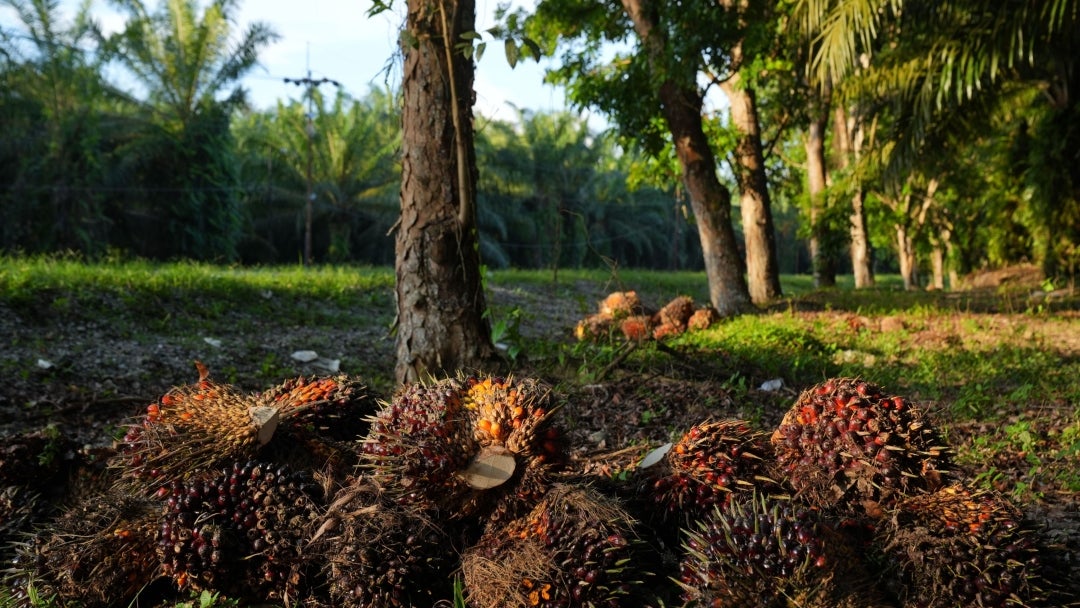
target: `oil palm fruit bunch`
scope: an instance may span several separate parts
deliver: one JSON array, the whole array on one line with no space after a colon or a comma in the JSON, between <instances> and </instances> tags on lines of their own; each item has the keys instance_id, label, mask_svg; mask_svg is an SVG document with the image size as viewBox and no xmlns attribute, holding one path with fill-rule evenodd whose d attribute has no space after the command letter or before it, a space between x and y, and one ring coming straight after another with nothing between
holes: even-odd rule
<instances>
[{"instance_id":1,"label":"oil palm fruit bunch","mask_svg":"<svg viewBox=\"0 0 1080 608\"><path fill-rule=\"evenodd\" d=\"M988 608L1043 605L1045 584L1041 577L1037 545L1031 531L1024 526L1019 510L998 494L957 485L949 485L933 493L905 498L897 504L892 517L881 521L875 541L883 554L888 575L884 578L905 608L941 608L959 606L977 606Z\"/></svg>"},{"instance_id":2,"label":"oil palm fruit bunch","mask_svg":"<svg viewBox=\"0 0 1080 608\"><path fill-rule=\"evenodd\" d=\"M287 466L255 461L233 463L214 476L174 481L168 486L163 518L160 525L158 550L164 574L172 578L180 588L207 589L261 600L293 598L304 580L306 563L301 554L302 540L322 501L322 489L306 470L294 470Z\"/></svg>"},{"instance_id":3,"label":"oil palm fruit bunch","mask_svg":"<svg viewBox=\"0 0 1080 608\"><path fill-rule=\"evenodd\" d=\"M547 608L562 607L642 606L640 575L634 568L635 539L631 536L634 522L620 506L587 487L558 484L524 517L487 529L478 541L464 552L461 565L467 602L475 608L518 606Z\"/></svg>"},{"instance_id":4,"label":"oil palm fruit bunch","mask_svg":"<svg viewBox=\"0 0 1080 608\"><path fill-rule=\"evenodd\" d=\"M449 547L449 539L443 529L435 524L421 511L386 500L377 487L362 477L352 479L336 493L325 513L316 521L310 552L319 556L331 605L349 608L379 608L387 606L409 606L434 605L451 591L449 573L457 564Z\"/></svg>"},{"instance_id":5,"label":"oil palm fruit bunch","mask_svg":"<svg viewBox=\"0 0 1080 608\"><path fill-rule=\"evenodd\" d=\"M28 542L20 546L9 585L16 599L28 601L31 586L39 597L55 597L60 605L69 603L87 607L129 605L160 576L156 534L160 525L161 505L151 499L120 494L100 494L85 497L62 513Z\"/></svg>"},{"instance_id":6,"label":"oil palm fruit bunch","mask_svg":"<svg viewBox=\"0 0 1080 608\"><path fill-rule=\"evenodd\" d=\"M684 433L677 442L657 449L644 459L638 470L639 479L637 485L639 494L658 507L662 516L668 518L675 516L695 518L708 514L716 507L726 505L737 492L777 486L765 476L772 457L772 448L765 433L755 429L745 420L718 420L697 424Z\"/></svg>"},{"instance_id":7,"label":"oil palm fruit bunch","mask_svg":"<svg viewBox=\"0 0 1080 608\"><path fill-rule=\"evenodd\" d=\"M553 425L549 389L537 381L490 377L449 378L429 384L417 383L401 390L371 421L371 430L364 446L364 460L377 483L397 495L398 499L425 508L436 508L453 518L465 518L491 509L502 500L515 497L534 502L546 488L547 471L562 462L564 448L561 432Z\"/></svg>"},{"instance_id":8,"label":"oil palm fruit bunch","mask_svg":"<svg viewBox=\"0 0 1080 608\"><path fill-rule=\"evenodd\" d=\"M120 469L122 482L153 494L171 482L216 469L225 463L256 458L272 458L274 449L280 452L278 460L290 461L299 452L314 469L352 452L333 442L339 432L351 439L363 425L363 409L366 404L366 395L358 383L343 377L310 380L302 378L290 381L263 393L245 393L234 386L213 382L206 367L197 363L200 375L198 382L172 389L157 402L148 406L143 417L129 426L113 462L114 468ZM272 439L284 435L289 437L264 449Z\"/></svg>"},{"instance_id":9,"label":"oil palm fruit bunch","mask_svg":"<svg viewBox=\"0 0 1080 608\"><path fill-rule=\"evenodd\" d=\"M686 331L688 322L694 313L693 299L688 296L678 296L662 307L653 317L653 324L655 328L653 332L653 338L659 340L667 337L680 335Z\"/></svg>"},{"instance_id":10,"label":"oil palm fruit bunch","mask_svg":"<svg viewBox=\"0 0 1080 608\"><path fill-rule=\"evenodd\" d=\"M683 590L683 600L696 606L773 608L799 606L804 608L834 606L865 606L873 604L874 592L865 571L845 537L817 511L786 499L751 493L737 496L685 530L684 550L678 581Z\"/></svg>"},{"instance_id":11,"label":"oil palm fruit bunch","mask_svg":"<svg viewBox=\"0 0 1080 608\"><path fill-rule=\"evenodd\" d=\"M367 417L374 412L374 400L360 381L345 375L330 377L300 377L289 379L277 386L263 392L260 396L260 401L277 406L290 428L311 433L316 436L333 440L349 441L362 438L368 431Z\"/></svg>"},{"instance_id":12,"label":"oil palm fruit bunch","mask_svg":"<svg viewBox=\"0 0 1080 608\"><path fill-rule=\"evenodd\" d=\"M814 501L827 506L861 506L868 512L878 512L898 497L917 492L933 491L943 485L943 476L950 468L950 450L918 409L902 397L887 394L877 385L854 378L838 378L825 381L803 392L785 416L772 436L779 468L795 489L811 496Z\"/></svg>"}]
</instances>

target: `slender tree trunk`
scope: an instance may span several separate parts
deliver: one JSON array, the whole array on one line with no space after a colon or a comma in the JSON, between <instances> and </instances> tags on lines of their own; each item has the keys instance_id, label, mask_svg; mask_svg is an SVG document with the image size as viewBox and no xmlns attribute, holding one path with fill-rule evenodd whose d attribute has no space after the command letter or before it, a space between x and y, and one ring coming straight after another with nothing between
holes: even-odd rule
<instances>
[{"instance_id":1,"label":"slender tree trunk","mask_svg":"<svg viewBox=\"0 0 1080 608\"><path fill-rule=\"evenodd\" d=\"M740 204L745 242L747 276L751 298L754 303L761 304L782 296L770 197L767 181L754 90L742 86L740 75L736 73L722 84L721 88L729 99L732 122L739 135L735 152L737 177L740 190Z\"/></svg>"},{"instance_id":2,"label":"slender tree trunk","mask_svg":"<svg viewBox=\"0 0 1080 608\"><path fill-rule=\"evenodd\" d=\"M914 289L917 284L916 267L916 262L913 238L907 226L899 222L895 227L896 231L900 272L905 290L909 290Z\"/></svg>"},{"instance_id":3,"label":"slender tree trunk","mask_svg":"<svg viewBox=\"0 0 1080 608\"><path fill-rule=\"evenodd\" d=\"M398 308L396 379L405 383L466 368L480 368L494 356L489 327L482 315L486 307L480 279L474 204L476 178L471 109L473 64L454 48L462 32L474 30L475 0L408 0L408 30L417 46L406 49L403 83L401 215L396 235L396 292Z\"/></svg>"},{"instance_id":4,"label":"slender tree trunk","mask_svg":"<svg viewBox=\"0 0 1080 608\"><path fill-rule=\"evenodd\" d=\"M869 287L874 284L871 262L870 249L864 202L864 192L861 181L857 181L851 201L849 253L853 270L854 284L856 289ZM845 169L858 159L861 147L862 135L862 126L856 126L853 132L848 123L848 112L841 106L837 106L834 115L834 140L837 151L838 165L841 169Z\"/></svg>"},{"instance_id":5,"label":"slender tree trunk","mask_svg":"<svg viewBox=\"0 0 1080 608\"><path fill-rule=\"evenodd\" d=\"M671 133L699 231L711 302L721 315L730 316L750 311L753 307L741 264L731 219L731 194L717 179L715 158L704 131L702 120L702 98L692 83L680 83L670 79L661 84L659 91L663 114ZM654 63L660 65L666 43L661 30L655 30L654 16L646 11L648 0L622 0L623 6Z\"/></svg>"},{"instance_id":6,"label":"slender tree trunk","mask_svg":"<svg viewBox=\"0 0 1080 608\"><path fill-rule=\"evenodd\" d=\"M819 107L812 115L805 141L807 158L808 191L810 199L810 221L811 225L810 252L815 287L827 287L835 285L835 265L832 258L832 253L826 245L823 236L825 232L822 220L824 215L826 178L825 132L828 116L826 112ZM826 105L823 99L818 99L815 104Z\"/></svg>"}]
</instances>

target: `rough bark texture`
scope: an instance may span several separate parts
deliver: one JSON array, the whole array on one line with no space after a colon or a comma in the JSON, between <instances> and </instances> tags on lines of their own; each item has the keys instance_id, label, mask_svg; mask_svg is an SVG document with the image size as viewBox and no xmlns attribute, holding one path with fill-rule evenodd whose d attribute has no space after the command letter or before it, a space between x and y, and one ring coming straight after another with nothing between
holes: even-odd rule
<instances>
[{"instance_id":1,"label":"rough bark texture","mask_svg":"<svg viewBox=\"0 0 1080 608\"><path fill-rule=\"evenodd\" d=\"M661 84L659 91L663 114L671 133L698 228L709 287L711 303L721 315L732 316L753 310L731 220L731 194L717 179L715 159L702 125L702 98L693 86L668 79ZM656 28L655 15L648 11L648 0L623 0L622 4L644 46L657 65L661 65L665 47L664 33Z\"/></svg>"},{"instance_id":2,"label":"rough bark texture","mask_svg":"<svg viewBox=\"0 0 1080 608\"><path fill-rule=\"evenodd\" d=\"M401 214L396 236L396 292L398 308L395 375L399 383L410 383L427 376L483 367L494 355L488 324L483 317L485 302L480 278L474 214L471 204L476 180L471 112L473 64L457 50L453 50L453 89L457 95L459 133L455 135L451 81L442 23L449 23L451 48L461 32L474 29L475 7L473 0L446 0L434 4L424 0L408 0L408 27L417 42L416 48L407 48L404 67ZM458 143L464 146L465 167L460 167Z\"/></svg>"},{"instance_id":3,"label":"rough bark texture","mask_svg":"<svg viewBox=\"0 0 1080 608\"><path fill-rule=\"evenodd\" d=\"M810 199L810 220L812 228L810 239L810 251L815 287L835 286L835 266L830 252L824 241L820 223L824 212L826 179L825 134L827 115L819 111L812 115L805 141L807 157L808 191Z\"/></svg>"},{"instance_id":4,"label":"rough bark texture","mask_svg":"<svg viewBox=\"0 0 1080 608\"><path fill-rule=\"evenodd\" d=\"M763 304L782 295L770 196L767 181L754 91L743 86L737 72L720 86L729 99L732 123L740 135L735 152L737 178L740 190L740 204L746 252L746 266L750 297L754 303Z\"/></svg>"},{"instance_id":5,"label":"rough bark texture","mask_svg":"<svg viewBox=\"0 0 1080 608\"><path fill-rule=\"evenodd\" d=\"M870 248L864 204L864 193L860 183L852 196L850 220L850 245L849 250L853 272L854 284L856 288L864 288L872 286L874 282L871 263ZM853 161L857 160L861 149L861 126L850 127L848 114L843 107L836 107L834 119L834 144L836 149L839 168L844 169L851 165Z\"/></svg>"}]
</instances>

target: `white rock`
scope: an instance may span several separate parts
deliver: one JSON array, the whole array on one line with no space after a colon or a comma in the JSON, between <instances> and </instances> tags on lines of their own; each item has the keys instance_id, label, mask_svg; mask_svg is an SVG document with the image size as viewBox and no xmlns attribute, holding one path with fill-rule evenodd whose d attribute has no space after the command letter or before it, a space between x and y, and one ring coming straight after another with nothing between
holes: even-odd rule
<instances>
[{"instance_id":1,"label":"white rock","mask_svg":"<svg viewBox=\"0 0 1080 608\"><path fill-rule=\"evenodd\" d=\"M783 387L783 380L780 378L776 378L765 381L760 387L760 390L768 392L773 392L778 390Z\"/></svg>"},{"instance_id":2,"label":"white rock","mask_svg":"<svg viewBox=\"0 0 1080 608\"><path fill-rule=\"evenodd\" d=\"M297 361L303 362L305 363L314 361L319 358L317 352L312 350L299 350L291 353L291 358Z\"/></svg>"}]
</instances>

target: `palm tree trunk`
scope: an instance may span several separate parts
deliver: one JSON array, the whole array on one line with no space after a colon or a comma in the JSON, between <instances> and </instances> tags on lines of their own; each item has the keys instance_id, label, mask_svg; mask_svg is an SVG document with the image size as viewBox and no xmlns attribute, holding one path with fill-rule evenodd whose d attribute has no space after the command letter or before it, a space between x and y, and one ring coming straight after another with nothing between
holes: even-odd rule
<instances>
[{"instance_id":1,"label":"palm tree trunk","mask_svg":"<svg viewBox=\"0 0 1080 608\"><path fill-rule=\"evenodd\" d=\"M854 285L856 289L869 287L874 284L871 262L869 239L864 204L865 193L860 182L852 195L849 231L850 235L849 252L853 271ZM848 124L848 113L841 105L835 109L833 122L834 134L834 142L837 152L838 164L841 169L847 168L857 159L860 152L862 136L861 125L856 127L853 133Z\"/></svg>"},{"instance_id":2,"label":"palm tree trunk","mask_svg":"<svg viewBox=\"0 0 1080 608\"><path fill-rule=\"evenodd\" d=\"M804 143L807 155L808 192L810 199L810 221L811 225L810 252L815 287L827 287L835 285L835 265L832 259L832 253L825 245L823 220L825 200L824 193L826 183L825 132L828 114L820 110L812 114ZM820 98L817 103L822 104Z\"/></svg>"},{"instance_id":3,"label":"palm tree trunk","mask_svg":"<svg viewBox=\"0 0 1080 608\"><path fill-rule=\"evenodd\" d=\"M474 30L475 0L443 0L434 7L424 0L409 0L407 28L418 45L406 49L403 83L401 214L396 235L396 294L398 308L395 375L399 383L414 382L430 374L452 373L463 368L481 368L494 357L489 327L482 315L486 307L480 280L475 215L472 206L476 180L471 107L473 63L453 48L461 33Z\"/></svg>"}]
</instances>

